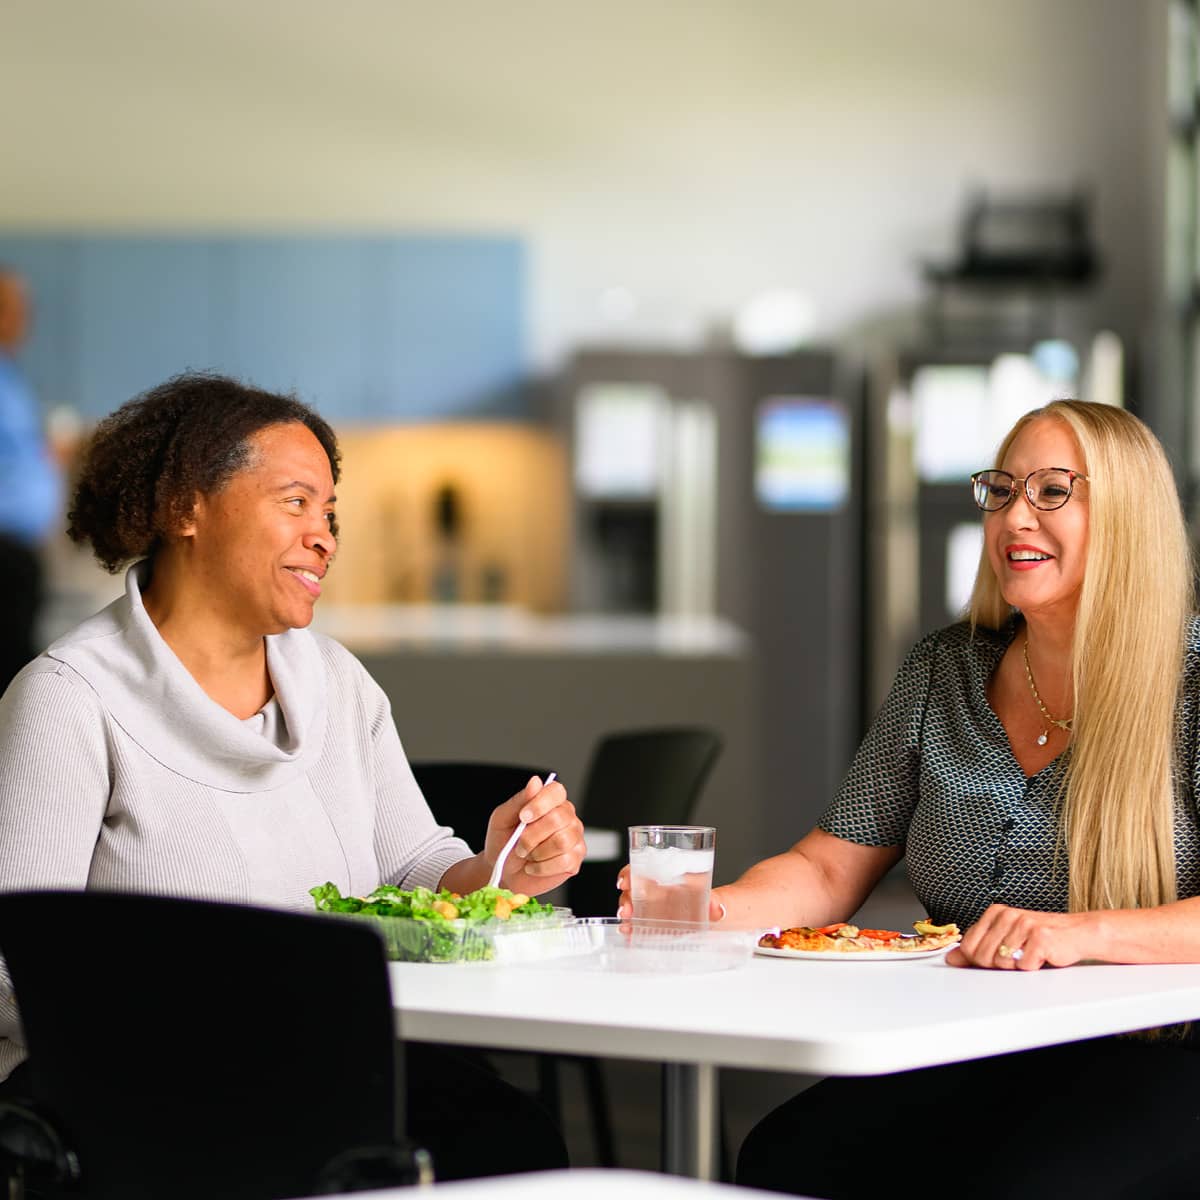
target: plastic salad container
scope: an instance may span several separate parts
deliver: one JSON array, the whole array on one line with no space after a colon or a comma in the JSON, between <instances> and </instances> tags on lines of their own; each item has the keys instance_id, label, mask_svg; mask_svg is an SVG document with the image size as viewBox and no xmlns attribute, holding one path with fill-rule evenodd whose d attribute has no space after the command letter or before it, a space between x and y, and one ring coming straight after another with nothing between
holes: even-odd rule
<instances>
[{"instance_id":1,"label":"plastic salad container","mask_svg":"<svg viewBox=\"0 0 1200 1200\"><path fill-rule=\"evenodd\" d=\"M357 920L369 920L383 938L388 959L401 962L436 963L482 962L532 958L550 950L539 937L526 942L527 935L560 929L571 923L570 909L554 907L500 888L483 888L462 897L445 889L440 892L419 888L408 891L384 885L365 897L343 897L335 885L328 883L311 889L318 911Z\"/></svg>"},{"instance_id":2,"label":"plastic salad container","mask_svg":"<svg viewBox=\"0 0 1200 1200\"><path fill-rule=\"evenodd\" d=\"M559 959L545 965L580 970L626 973L688 974L728 970L747 964L751 959L758 936L758 930L714 927L707 924L634 918L597 917L574 919L556 940L560 943L545 956Z\"/></svg>"}]
</instances>

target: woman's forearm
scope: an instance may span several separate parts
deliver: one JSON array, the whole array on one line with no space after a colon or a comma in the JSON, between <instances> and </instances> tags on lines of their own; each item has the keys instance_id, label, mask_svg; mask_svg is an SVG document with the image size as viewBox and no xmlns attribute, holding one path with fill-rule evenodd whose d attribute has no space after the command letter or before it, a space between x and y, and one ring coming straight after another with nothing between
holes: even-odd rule
<instances>
[{"instance_id":1,"label":"woman's forearm","mask_svg":"<svg viewBox=\"0 0 1200 1200\"><path fill-rule=\"evenodd\" d=\"M786 927L805 924L823 925L842 918L847 914L832 915L832 900L816 866L794 848L780 855L764 860L752 867L734 883L714 889L714 896L726 907L725 921L735 925L760 926L777 925Z\"/></svg>"},{"instance_id":2,"label":"woman's forearm","mask_svg":"<svg viewBox=\"0 0 1200 1200\"><path fill-rule=\"evenodd\" d=\"M1089 956L1110 963L1141 963L1200 962L1200 896L1152 908L1143 909L1099 911L1088 914L1091 918L1088 941L1093 944Z\"/></svg>"},{"instance_id":3,"label":"woman's forearm","mask_svg":"<svg viewBox=\"0 0 1200 1200\"><path fill-rule=\"evenodd\" d=\"M443 875L440 882L441 887L464 895L486 885L490 876L491 867L482 854L477 854L472 857L458 861L448 868Z\"/></svg>"},{"instance_id":4,"label":"woman's forearm","mask_svg":"<svg viewBox=\"0 0 1200 1200\"><path fill-rule=\"evenodd\" d=\"M726 920L735 925L768 926L823 925L847 919L858 909L879 880L900 857L900 847L872 847L855 844L816 829L786 852L762 861L745 872L735 883L716 889L714 895L726 907Z\"/></svg>"},{"instance_id":5,"label":"woman's forearm","mask_svg":"<svg viewBox=\"0 0 1200 1200\"><path fill-rule=\"evenodd\" d=\"M1035 971L1045 966L1064 967L1085 961L1131 964L1200 962L1200 898L1192 898L1146 909L1099 910L1068 913L1026 910L993 903L965 933L962 943L946 957L950 965Z\"/></svg>"}]
</instances>

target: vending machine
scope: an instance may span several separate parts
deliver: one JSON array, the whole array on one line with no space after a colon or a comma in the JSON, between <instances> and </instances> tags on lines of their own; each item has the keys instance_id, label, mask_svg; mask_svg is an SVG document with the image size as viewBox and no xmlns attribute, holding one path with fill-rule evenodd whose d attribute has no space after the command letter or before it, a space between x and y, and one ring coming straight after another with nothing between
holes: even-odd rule
<instances>
[{"instance_id":1,"label":"vending machine","mask_svg":"<svg viewBox=\"0 0 1200 1200\"><path fill-rule=\"evenodd\" d=\"M862 378L831 350L819 349L772 357L753 357L726 350L697 352L594 350L577 353L564 379L563 397L575 464L575 607L718 616L733 622L751 638L755 663L756 762L747 797L775 849L806 833L829 801L861 733L863 532L862 473L863 403Z\"/></svg>"}]
</instances>

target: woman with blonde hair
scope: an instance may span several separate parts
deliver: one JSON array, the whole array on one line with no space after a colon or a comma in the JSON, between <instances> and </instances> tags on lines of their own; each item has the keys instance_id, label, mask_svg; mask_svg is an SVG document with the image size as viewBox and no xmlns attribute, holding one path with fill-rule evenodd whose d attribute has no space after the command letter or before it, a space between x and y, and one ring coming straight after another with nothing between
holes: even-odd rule
<instances>
[{"instance_id":1,"label":"woman with blonde hair","mask_svg":"<svg viewBox=\"0 0 1200 1200\"><path fill-rule=\"evenodd\" d=\"M1073 955L1127 962L1192 960L1200 951L1200 929L1193 944L1188 928L1200 913L1200 900L1178 912L1147 912L1200 888L1190 836L1178 848L1190 852L1177 864L1176 776L1190 766L1195 747L1181 742L1176 720L1186 656L1196 642L1191 554L1171 471L1161 446L1141 422L1118 408L1060 400L1021 419L1000 448L997 462L1004 462L1024 432L1035 434L1047 419L1057 419L1071 433L1089 472L1085 534L1086 565L1073 603L1048 614L1035 603L1037 568L1011 561L1013 578L1002 559L1022 558L1005 526L1015 522L1006 472L981 472L974 483L985 512L986 543L969 610L970 625L999 631L1023 623L1009 614L1019 609L1024 626L1011 642L996 687L1005 687L1022 723L1014 732L1021 743L1040 726L1025 764L1031 774L1063 755L1054 780L1060 812L1060 849L1066 856L1067 920L1051 925L995 916L987 928L1013 951L1024 970L1076 961ZM1185 942L1173 953L1147 955L1147 931L1161 937L1164 922L1183 915ZM977 956L991 944L978 936L966 948ZM1189 728L1191 711L1178 713Z\"/></svg>"},{"instance_id":2,"label":"woman with blonde hair","mask_svg":"<svg viewBox=\"0 0 1200 1200\"><path fill-rule=\"evenodd\" d=\"M1150 431L1128 412L1065 399L1023 416L1000 445L995 466L972 477L973 498L983 512L984 546L969 612L961 623L928 635L911 650L831 806L813 831L785 853L755 865L737 882L715 890L713 917L760 925L819 926L848 919L903 855L915 893L936 923L956 922L966 933L947 959L951 966L1030 971L1092 960L1116 963L1200 961L1200 746L1200 625L1193 616L1192 568L1186 532L1167 457ZM824 1080L771 1113L752 1130L738 1158L738 1183L819 1197L878 1196L896 1190L896 1155L918 1133L936 1133L935 1145L967 1147L978 1130L994 1132L997 1152L922 1173L921 1194L976 1197L1191 1196L1200 1188L1200 1057L1189 1029L1084 1042L884 1077ZM795 1152L808 1135L817 1142L813 1154Z\"/></svg>"}]
</instances>

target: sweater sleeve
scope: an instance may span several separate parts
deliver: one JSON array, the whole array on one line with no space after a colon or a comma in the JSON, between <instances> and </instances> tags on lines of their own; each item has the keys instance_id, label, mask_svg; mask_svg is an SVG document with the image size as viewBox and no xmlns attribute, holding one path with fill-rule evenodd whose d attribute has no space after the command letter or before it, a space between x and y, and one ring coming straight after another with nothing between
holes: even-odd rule
<instances>
[{"instance_id":1,"label":"sweater sleeve","mask_svg":"<svg viewBox=\"0 0 1200 1200\"><path fill-rule=\"evenodd\" d=\"M106 720L95 694L67 668L40 660L20 673L0 699L0 890L11 891L40 888L83 890L87 885L92 857L108 805L111 784ZM19 1058L11 1043L21 1037L8 973L0 961L0 1074L6 1074Z\"/></svg>"},{"instance_id":2,"label":"sweater sleeve","mask_svg":"<svg viewBox=\"0 0 1200 1200\"><path fill-rule=\"evenodd\" d=\"M375 798L374 842L380 881L404 888L422 886L436 889L447 869L457 862L472 857L473 851L466 843L437 822L419 788L401 743L386 695L361 665L357 663L366 690L374 758Z\"/></svg>"}]
</instances>

